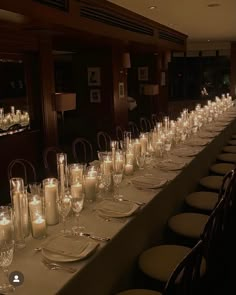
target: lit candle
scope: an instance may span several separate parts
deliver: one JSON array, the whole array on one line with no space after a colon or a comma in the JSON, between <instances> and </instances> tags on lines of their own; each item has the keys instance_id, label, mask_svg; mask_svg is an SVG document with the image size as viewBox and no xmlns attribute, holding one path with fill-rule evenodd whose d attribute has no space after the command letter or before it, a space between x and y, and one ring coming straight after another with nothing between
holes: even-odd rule
<instances>
[{"instance_id":1,"label":"lit candle","mask_svg":"<svg viewBox=\"0 0 236 295\"><path fill-rule=\"evenodd\" d=\"M141 147L141 153L144 154L147 152L147 147L148 141L147 137L143 134L143 136L142 134L140 139Z\"/></svg>"},{"instance_id":2,"label":"lit candle","mask_svg":"<svg viewBox=\"0 0 236 295\"><path fill-rule=\"evenodd\" d=\"M123 171L124 162L123 158L119 155L117 155L116 160L116 165L115 163L116 167L116 171L119 172Z\"/></svg>"},{"instance_id":3,"label":"lit candle","mask_svg":"<svg viewBox=\"0 0 236 295\"><path fill-rule=\"evenodd\" d=\"M103 163L104 175L109 175L111 173L112 169L112 164L113 166L111 159L108 157L107 156Z\"/></svg>"},{"instance_id":4,"label":"lit candle","mask_svg":"<svg viewBox=\"0 0 236 295\"><path fill-rule=\"evenodd\" d=\"M129 152L127 153L126 154L126 162L133 165L134 161L134 154L130 152Z\"/></svg>"},{"instance_id":5,"label":"lit candle","mask_svg":"<svg viewBox=\"0 0 236 295\"><path fill-rule=\"evenodd\" d=\"M96 182L96 177L87 175L85 178L84 186L85 192L85 196L88 201L95 201L96 195L96 186L97 180Z\"/></svg>"},{"instance_id":6,"label":"lit candle","mask_svg":"<svg viewBox=\"0 0 236 295\"><path fill-rule=\"evenodd\" d=\"M35 195L29 203L29 208L31 217L32 216L34 216L39 213L43 213L41 212L42 210L42 203L39 196Z\"/></svg>"},{"instance_id":7,"label":"lit candle","mask_svg":"<svg viewBox=\"0 0 236 295\"><path fill-rule=\"evenodd\" d=\"M10 240L12 237L12 224L11 220L7 219L6 217L2 217L2 219L0 221L0 241L6 240Z\"/></svg>"},{"instance_id":8,"label":"lit candle","mask_svg":"<svg viewBox=\"0 0 236 295\"><path fill-rule=\"evenodd\" d=\"M46 236L46 223L45 219L41 216L39 215L36 219L32 221L32 236L37 239L38 239L42 238Z\"/></svg>"},{"instance_id":9,"label":"lit candle","mask_svg":"<svg viewBox=\"0 0 236 295\"><path fill-rule=\"evenodd\" d=\"M58 223L59 219L58 211L57 206L58 189L58 185L54 183L49 183L45 185L45 204L46 216L46 220L48 225L54 225Z\"/></svg>"},{"instance_id":10,"label":"lit candle","mask_svg":"<svg viewBox=\"0 0 236 295\"><path fill-rule=\"evenodd\" d=\"M83 166L75 166L70 168L70 172L71 176L70 174L71 180L70 178L71 183L74 183L82 180L83 176Z\"/></svg>"},{"instance_id":11,"label":"lit candle","mask_svg":"<svg viewBox=\"0 0 236 295\"><path fill-rule=\"evenodd\" d=\"M76 183L71 185L71 194L72 198L78 198L82 193L82 184L78 182Z\"/></svg>"},{"instance_id":12,"label":"lit candle","mask_svg":"<svg viewBox=\"0 0 236 295\"><path fill-rule=\"evenodd\" d=\"M133 173L133 165L131 164L126 164L125 167L125 174L128 175L132 175Z\"/></svg>"},{"instance_id":13,"label":"lit candle","mask_svg":"<svg viewBox=\"0 0 236 295\"><path fill-rule=\"evenodd\" d=\"M134 146L134 153L135 157L137 157L141 155L141 149L142 151L141 142L138 140L140 139L135 139Z\"/></svg>"}]
</instances>

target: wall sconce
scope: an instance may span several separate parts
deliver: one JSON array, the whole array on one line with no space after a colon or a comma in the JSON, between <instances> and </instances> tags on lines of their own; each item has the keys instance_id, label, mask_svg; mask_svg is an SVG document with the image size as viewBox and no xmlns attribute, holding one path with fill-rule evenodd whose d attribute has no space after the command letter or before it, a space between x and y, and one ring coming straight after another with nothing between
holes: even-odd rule
<instances>
[{"instance_id":1,"label":"wall sconce","mask_svg":"<svg viewBox=\"0 0 236 295\"><path fill-rule=\"evenodd\" d=\"M144 95L151 96L158 95L159 93L159 85L157 84L146 84L144 85L144 89L143 91Z\"/></svg>"},{"instance_id":2,"label":"wall sconce","mask_svg":"<svg viewBox=\"0 0 236 295\"><path fill-rule=\"evenodd\" d=\"M125 52L124 54L123 52L122 59L122 68L124 69L126 74L127 74L127 69L131 68L130 54L129 52ZM120 73L123 73L123 70L121 70Z\"/></svg>"},{"instance_id":3,"label":"wall sconce","mask_svg":"<svg viewBox=\"0 0 236 295\"><path fill-rule=\"evenodd\" d=\"M76 93L55 93L55 109L57 112L61 112L62 122L63 134L64 132L64 113L65 111L74 110L76 109Z\"/></svg>"}]
</instances>

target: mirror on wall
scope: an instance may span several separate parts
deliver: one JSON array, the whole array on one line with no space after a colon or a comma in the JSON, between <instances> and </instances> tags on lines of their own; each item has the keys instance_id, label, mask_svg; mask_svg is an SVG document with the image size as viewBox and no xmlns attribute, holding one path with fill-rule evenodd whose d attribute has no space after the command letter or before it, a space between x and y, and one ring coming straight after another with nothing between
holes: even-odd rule
<instances>
[{"instance_id":1,"label":"mirror on wall","mask_svg":"<svg viewBox=\"0 0 236 295\"><path fill-rule=\"evenodd\" d=\"M23 56L13 55L9 55L0 54L0 136L17 132L25 129L29 127L30 120L29 115L29 111L26 87L25 76L25 71L24 67Z\"/></svg>"}]
</instances>

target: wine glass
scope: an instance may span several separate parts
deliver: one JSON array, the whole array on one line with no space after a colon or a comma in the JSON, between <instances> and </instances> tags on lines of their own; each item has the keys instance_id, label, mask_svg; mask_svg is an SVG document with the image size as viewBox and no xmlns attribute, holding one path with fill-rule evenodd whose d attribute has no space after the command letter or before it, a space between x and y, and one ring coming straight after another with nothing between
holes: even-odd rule
<instances>
[{"instance_id":1,"label":"wine glass","mask_svg":"<svg viewBox=\"0 0 236 295\"><path fill-rule=\"evenodd\" d=\"M122 200L123 196L121 194L120 196L119 187L120 183L122 182L124 169L124 157L121 155L119 155L116 159L114 166L114 170L112 176L113 181L115 188L114 194L114 198L118 200Z\"/></svg>"},{"instance_id":2,"label":"wine glass","mask_svg":"<svg viewBox=\"0 0 236 295\"><path fill-rule=\"evenodd\" d=\"M68 215L71 209L71 195L67 193L65 193L65 195L60 198L57 202L58 207L58 211L62 219L63 227L62 233L65 235L66 233L66 218Z\"/></svg>"},{"instance_id":3,"label":"wine glass","mask_svg":"<svg viewBox=\"0 0 236 295\"><path fill-rule=\"evenodd\" d=\"M137 166L138 166L140 170L144 169L145 163L146 155L147 154L143 153L141 154L140 154L136 156L136 160Z\"/></svg>"},{"instance_id":4,"label":"wine glass","mask_svg":"<svg viewBox=\"0 0 236 295\"><path fill-rule=\"evenodd\" d=\"M104 174L103 172L101 181L104 186L106 196L108 194L111 183L111 173L107 174Z\"/></svg>"},{"instance_id":5,"label":"wine glass","mask_svg":"<svg viewBox=\"0 0 236 295\"><path fill-rule=\"evenodd\" d=\"M14 247L13 232L13 219L12 210L10 207L6 206L1 206L0 209L0 267L4 274L4 278L3 282L0 283L0 293L3 294L11 292L13 292L15 288L10 284L9 283L8 278L9 274L8 273L8 269L12 262L13 258Z\"/></svg>"},{"instance_id":6,"label":"wine glass","mask_svg":"<svg viewBox=\"0 0 236 295\"><path fill-rule=\"evenodd\" d=\"M82 211L84 202L84 193L82 193L77 196L72 198L72 209L75 215L75 217L76 225L72 227L72 230L75 235L80 235L84 229L85 228L79 225L79 220L80 212Z\"/></svg>"}]
</instances>

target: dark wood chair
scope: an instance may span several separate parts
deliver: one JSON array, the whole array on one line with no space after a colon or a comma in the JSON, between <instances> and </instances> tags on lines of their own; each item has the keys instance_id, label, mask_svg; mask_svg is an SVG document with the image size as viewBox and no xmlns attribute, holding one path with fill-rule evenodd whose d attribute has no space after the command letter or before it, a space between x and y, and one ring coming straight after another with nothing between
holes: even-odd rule
<instances>
[{"instance_id":1,"label":"dark wood chair","mask_svg":"<svg viewBox=\"0 0 236 295\"><path fill-rule=\"evenodd\" d=\"M24 182L25 187L26 186L30 183L28 182L37 182L37 177L36 170L33 164L29 161L25 159L18 158L13 160L12 160L8 166L8 179L15 177L19 177L23 178Z\"/></svg>"},{"instance_id":2,"label":"dark wood chair","mask_svg":"<svg viewBox=\"0 0 236 295\"><path fill-rule=\"evenodd\" d=\"M142 132L149 132L152 128L152 126L150 120L144 117L141 117L140 120L140 128Z\"/></svg>"},{"instance_id":3,"label":"dark wood chair","mask_svg":"<svg viewBox=\"0 0 236 295\"><path fill-rule=\"evenodd\" d=\"M124 134L124 130L119 126L116 126L116 137L117 141L122 141L123 139Z\"/></svg>"},{"instance_id":4,"label":"dark wood chair","mask_svg":"<svg viewBox=\"0 0 236 295\"><path fill-rule=\"evenodd\" d=\"M99 151L109 151L111 148L111 138L109 134L107 132L103 131L99 131L97 134L97 144Z\"/></svg>"},{"instance_id":5,"label":"dark wood chair","mask_svg":"<svg viewBox=\"0 0 236 295\"><path fill-rule=\"evenodd\" d=\"M57 177L57 163L56 154L59 153L63 153L63 151L60 147L54 146L48 146L50 147L46 147L43 151L43 161L45 172L45 176L48 177Z\"/></svg>"},{"instance_id":6,"label":"dark wood chair","mask_svg":"<svg viewBox=\"0 0 236 295\"><path fill-rule=\"evenodd\" d=\"M138 127L135 122L131 121L129 121L128 124L129 130L131 133L132 138L136 138L139 137L140 132Z\"/></svg>"},{"instance_id":7,"label":"dark wood chair","mask_svg":"<svg viewBox=\"0 0 236 295\"><path fill-rule=\"evenodd\" d=\"M93 161L94 154L92 144L86 139L82 137L77 137L72 143L72 152L75 162L86 163Z\"/></svg>"}]
</instances>

